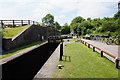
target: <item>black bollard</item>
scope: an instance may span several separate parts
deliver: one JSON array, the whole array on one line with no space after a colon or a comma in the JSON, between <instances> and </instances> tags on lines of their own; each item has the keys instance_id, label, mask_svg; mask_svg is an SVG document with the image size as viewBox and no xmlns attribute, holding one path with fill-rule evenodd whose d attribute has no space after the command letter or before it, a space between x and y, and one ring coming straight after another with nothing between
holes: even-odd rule
<instances>
[{"instance_id":1,"label":"black bollard","mask_svg":"<svg viewBox=\"0 0 120 80\"><path fill-rule=\"evenodd\" d=\"M61 42L60 45L60 61L62 61L63 51L63 42Z\"/></svg>"},{"instance_id":2,"label":"black bollard","mask_svg":"<svg viewBox=\"0 0 120 80\"><path fill-rule=\"evenodd\" d=\"M49 44L50 40L48 37L48 42Z\"/></svg>"}]
</instances>

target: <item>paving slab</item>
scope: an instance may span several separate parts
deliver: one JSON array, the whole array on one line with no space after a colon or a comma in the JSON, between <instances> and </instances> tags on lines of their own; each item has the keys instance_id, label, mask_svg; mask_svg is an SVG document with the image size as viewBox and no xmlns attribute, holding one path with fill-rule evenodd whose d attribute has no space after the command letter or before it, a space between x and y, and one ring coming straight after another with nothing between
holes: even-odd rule
<instances>
[{"instance_id":1,"label":"paving slab","mask_svg":"<svg viewBox=\"0 0 120 80\"><path fill-rule=\"evenodd\" d=\"M60 45L58 45L58 47L56 49L49 58L38 72L34 78L33 80L36 80L39 79L37 80L41 79L45 79L52 78L55 70L57 69L57 65L59 60L60 50Z\"/></svg>"}]
</instances>

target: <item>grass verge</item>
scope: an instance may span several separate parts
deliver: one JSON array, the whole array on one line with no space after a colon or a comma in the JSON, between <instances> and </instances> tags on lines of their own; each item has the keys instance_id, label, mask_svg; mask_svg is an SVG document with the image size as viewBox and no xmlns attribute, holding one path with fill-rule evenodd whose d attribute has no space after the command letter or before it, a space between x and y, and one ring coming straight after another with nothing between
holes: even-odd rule
<instances>
[{"instance_id":1,"label":"grass verge","mask_svg":"<svg viewBox=\"0 0 120 80\"><path fill-rule=\"evenodd\" d=\"M35 45L43 43L41 42L43 41L38 41L40 42L37 42L24 46L13 50L7 51L3 53L2 54L1 56L0 54L0 59L3 59L4 58L12 55L22 51Z\"/></svg>"},{"instance_id":2,"label":"grass verge","mask_svg":"<svg viewBox=\"0 0 120 80\"><path fill-rule=\"evenodd\" d=\"M77 39L69 38L69 42L70 41L77 41ZM64 39L67 41L68 39Z\"/></svg>"},{"instance_id":3,"label":"grass verge","mask_svg":"<svg viewBox=\"0 0 120 80\"><path fill-rule=\"evenodd\" d=\"M2 30L3 38L11 38L18 34L19 33L24 29L30 25L25 25L27 26L23 26L12 28L6 28Z\"/></svg>"},{"instance_id":4,"label":"grass verge","mask_svg":"<svg viewBox=\"0 0 120 80\"><path fill-rule=\"evenodd\" d=\"M53 74L53 78L118 78L118 69L116 69L114 63L113 63L105 58L101 58L99 53L95 52L92 52L92 49L90 49L86 46L81 43L73 43L71 44L66 44L68 45L64 46L63 55L64 53L63 60L64 61L59 61L58 65L60 64L64 66L62 70L58 70L58 69L56 70L54 76ZM65 57L66 55L66 59L65 61Z\"/></svg>"}]
</instances>

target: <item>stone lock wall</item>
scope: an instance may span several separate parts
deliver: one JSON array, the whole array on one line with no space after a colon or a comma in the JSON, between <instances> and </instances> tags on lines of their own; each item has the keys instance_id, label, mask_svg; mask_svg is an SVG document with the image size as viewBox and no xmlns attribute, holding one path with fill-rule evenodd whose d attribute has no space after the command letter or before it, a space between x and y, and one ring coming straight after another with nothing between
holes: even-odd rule
<instances>
[{"instance_id":1,"label":"stone lock wall","mask_svg":"<svg viewBox=\"0 0 120 80\"><path fill-rule=\"evenodd\" d=\"M14 39L12 38L3 38L2 41L2 46L4 50L9 50L17 48L23 46L33 43L38 41L42 41L42 35L44 38L44 40L47 40L49 36L59 36L60 35L58 31L54 29L47 27L43 27L35 25L30 25L32 26L28 26L30 27L25 30L23 30L25 31L17 35Z\"/></svg>"}]
</instances>

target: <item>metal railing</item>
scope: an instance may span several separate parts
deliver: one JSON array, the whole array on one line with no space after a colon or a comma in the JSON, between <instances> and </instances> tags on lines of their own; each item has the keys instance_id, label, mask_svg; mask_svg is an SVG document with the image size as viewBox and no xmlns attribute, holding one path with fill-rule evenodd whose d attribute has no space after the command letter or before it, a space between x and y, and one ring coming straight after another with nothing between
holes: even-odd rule
<instances>
[{"instance_id":1,"label":"metal railing","mask_svg":"<svg viewBox=\"0 0 120 80\"><path fill-rule=\"evenodd\" d=\"M34 25L38 24L38 22L30 20L0 20L0 23L3 28L3 25L12 25L12 27L19 26L27 25L34 24L36 24Z\"/></svg>"}]
</instances>

